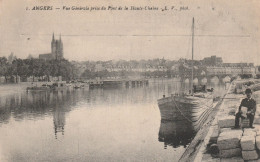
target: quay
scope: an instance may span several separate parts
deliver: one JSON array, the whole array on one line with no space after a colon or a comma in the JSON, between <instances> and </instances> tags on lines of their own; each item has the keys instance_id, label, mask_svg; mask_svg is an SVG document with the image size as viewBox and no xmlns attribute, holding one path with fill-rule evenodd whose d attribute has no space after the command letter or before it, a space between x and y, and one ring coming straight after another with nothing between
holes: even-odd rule
<instances>
[{"instance_id":1,"label":"quay","mask_svg":"<svg viewBox=\"0 0 260 162\"><path fill-rule=\"evenodd\" d=\"M130 79L126 80L98 80L90 81L89 83L89 87L92 88L109 88L122 87L126 87L128 88L140 86L148 85L149 83L147 79Z\"/></svg>"},{"instance_id":2,"label":"quay","mask_svg":"<svg viewBox=\"0 0 260 162\"><path fill-rule=\"evenodd\" d=\"M242 99L246 97L245 95L241 94L235 94L236 83L232 82L229 87L227 91L205 123L197 133L193 140L187 148L179 160L180 161L211 162L227 162L260 161L260 105L258 105L260 100L260 91L253 92L253 97L256 101L257 104L254 122L254 128L248 128L249 124L248 119L242 120L240 122L241 129L233 129L235 122L235 114L239 106Z\"/></svg>"},{"instance_id":3,"label":"quay","mask_svg":"<svg viewBox=\"0 0 260 162\"><path fill-rule=\"evenodd\" d=\"M130 88L134 87L147 86L149 83L148 79L134 79L122 80L118 79L120 80L93 80L74 82L75 81L71 82L68 83L64 81L50 82L27 82L28 86L26 90L65 90L72 87L76 89L81 88L91 88L89 89L98 88L116 88L123 87Z\"/></svg>"}]
</instances>

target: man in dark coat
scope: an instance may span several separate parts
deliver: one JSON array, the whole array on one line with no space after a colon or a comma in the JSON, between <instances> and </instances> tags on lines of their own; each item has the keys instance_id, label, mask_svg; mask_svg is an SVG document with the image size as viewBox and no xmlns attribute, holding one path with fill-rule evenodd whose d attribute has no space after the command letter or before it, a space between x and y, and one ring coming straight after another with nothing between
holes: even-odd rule
<instances>
[{"instance_id":1,"label":"man in dark coat","mask_svg":"<svg viewBox=\"0 0 260 162\"><path fill-rule=\"evenodd\" d=\"M235 128L239 128L239 120L241 116L242 112L241 111L241 107L247 107L247 114L246 112L247 117L249 120L249 124L250 128L254 128L253 125L254 118L256 110L256 102L252 97L252 90L247 88L245 92L247 97L241 101L241 104L240 104L238 113L236 113L235 122Z\"/></svg>"}]
</instances>

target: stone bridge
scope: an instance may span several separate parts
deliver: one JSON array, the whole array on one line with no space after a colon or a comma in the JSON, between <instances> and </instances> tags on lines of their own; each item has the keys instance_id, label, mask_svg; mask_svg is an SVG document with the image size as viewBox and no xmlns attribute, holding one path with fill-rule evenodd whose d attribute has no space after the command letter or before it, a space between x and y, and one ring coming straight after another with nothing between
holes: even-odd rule
<instances>
[{"instance_id":1,"label":"stone bridge","mask_svg":"<svg viewBox=\"0 0 260 162\"><path fill-rule=\"evenodd\" d=\"M193 82L199 84L204 84L208 82L221 82L226 83L224 82L229 82L233 79L237 77L244 78L249 78L254 76L255 67L201 67L199 68L195 67L194 69ZM180 68L179 75L182 81L187 82L185 83L190 82L191 78L191 68L185 68L185 67L181 69Z\"/></svg>"}]
</instances>

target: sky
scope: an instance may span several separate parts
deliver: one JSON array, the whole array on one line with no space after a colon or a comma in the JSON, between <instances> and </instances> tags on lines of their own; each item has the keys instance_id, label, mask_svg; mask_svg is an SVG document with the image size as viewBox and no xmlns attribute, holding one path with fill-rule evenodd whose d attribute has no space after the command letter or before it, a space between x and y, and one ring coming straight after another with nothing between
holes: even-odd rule
<instances>
[{"instance_id":1,"label":"sky","mask_svg":"<svg viewBox=\"0 0 260 162\"><path fill-rule=\"evenodd\" d=\"M61 33L64 49L64 57L69 60L84 61L90 60L94 61L101 60L117 60L121 59L128 60L136 59L137 60L144 59L163 58L172 60L176 60L180 58L191 58L191 47L192 19L194 16L195 22L194 35L194 59L202 59L214 55L223 58L224 62L252 62L259 65L260 61L259 57L260 33L259 29L260 25L260 11L258 11L260 4L257 0L245 1L247 0L236 0L236 2L223 0L188 0L178 1L166 0L162 1L156 0L140 0L138 1L128 0L19 0L0 0L0 56L8 56L12 52L19 58L25 58L30 54L37 58L39 54L51 52L51 42L53 31L57 39ZM63 6L70 7L74 6L89 7L106 7L110 6L117 7L122 6L123 10L105 10L87 11L63 10ZM131 6L140 7L158 7L159 10L130 10ZM32 10L34 6L52 6L54 10ZM180 10L180 7L188 8L188 10ZM168 10L162 12L166 5ZM125 6L129 8L128 10L124 10Z\"/></svg>"}]
</instances>

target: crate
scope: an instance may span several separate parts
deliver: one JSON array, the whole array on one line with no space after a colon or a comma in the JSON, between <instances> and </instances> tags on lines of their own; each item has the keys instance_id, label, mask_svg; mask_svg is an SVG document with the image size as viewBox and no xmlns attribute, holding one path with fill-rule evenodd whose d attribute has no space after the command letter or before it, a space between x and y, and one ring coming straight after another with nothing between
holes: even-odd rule
<instances>
[{"instance_id":1,"label":"crate","mask_svg":"<svg viewBox=\"0 0 260 162\"><path fill-rule=\"evenodd\" d=\"M249 123L250 125L250 122L248 118L244 118L246 119L241 119L241 127L244 128L249 128L250 127Z\"/></svg>"}]
</instances>

